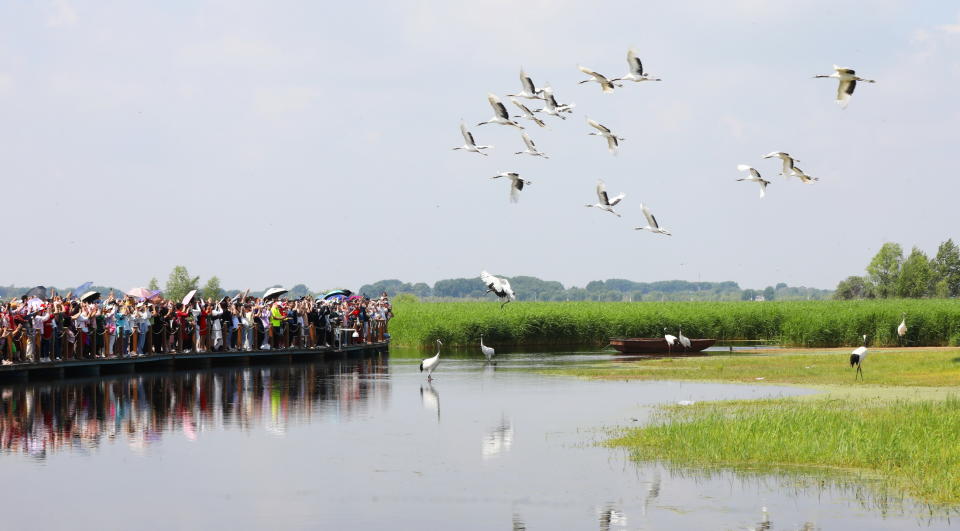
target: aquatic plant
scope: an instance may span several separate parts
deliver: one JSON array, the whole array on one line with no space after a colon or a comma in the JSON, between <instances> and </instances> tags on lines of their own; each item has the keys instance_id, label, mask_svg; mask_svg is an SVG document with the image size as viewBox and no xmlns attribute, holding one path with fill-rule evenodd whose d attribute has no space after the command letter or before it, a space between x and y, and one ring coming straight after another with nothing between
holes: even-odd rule
<instances>
[{"instance_id":1,"label":"aquatic plant","mask_svg":"<svg viewBox=\"0 0 960 531\"><path fill-rule=\"evenodd\" d=\"M668 406L660 409L651 425L626 431L623 435L608 442L609 446L626 447L637 461L661 460L686 466L725 467L772 467L795 466L824 468L877 475L890 485L919 499L934 503L960 505L960 400L949 396L944 400L840 400L829 397L814 400L790 399L701 403L690 406Z\"/></svg>"},{"instance_id":2,"label":"aquatic plant","mask_svg":"<svg viewBox=\"0 0 960 531\"><path fill-rule=\"evenodd\" d=\"M404 346L425 346L440 337L449 346L475 344L482 332L492 345L603 345L611 337L660 337L664 327L675 329L682 325L686 336L717 339L721 341L744 340L764 341L786 346L813 347L858 346L862 334L868 334L871 346L895 346L901 343L895 332L903 311L907 313L908 332L905 341L909 346L939 346L960 344L960 302L948 299L887 299L881 300L829 301L723 302L525 302L507 305L502 311L496 302L464 302L420 303L398 300L390 330L394 343Z\"/></svg>"}]
</instances>

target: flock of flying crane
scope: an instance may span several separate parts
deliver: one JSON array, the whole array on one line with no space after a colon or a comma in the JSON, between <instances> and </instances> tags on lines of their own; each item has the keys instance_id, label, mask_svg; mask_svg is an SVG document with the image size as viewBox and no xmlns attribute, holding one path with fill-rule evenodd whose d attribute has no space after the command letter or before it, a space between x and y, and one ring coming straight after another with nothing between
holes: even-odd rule
<instances>
[{"instance_id":1,"label":"flock of flying crane","mask_svg":"<svg viewBox=\"0 0 960 531\"><path fill-rule=\"evenodd\" d=\"M538 113L566 120L565 114L572 114L575 104L559 104L550 85L538 89L531 78L522 68L520 74L522 90L515 94L508 94L511 103L516 106L521 114L512 117L498 95L488 93L488 101L494 111L493 117L476 125L497 124L519 129L526 149L514 153L549 159L547 155L539 150L531 137L514 118L530 120L540 127L546 127L546 122L538 117ZM594 82L599 85L603 93L611 93L625 82L662 81L644 70L642 62L634 49L627 52L628 73L618 78L612 78L578 65L579 70L590 78L579 81L580 84ZM833 74L812 77L839 79L836 101L842 108L846 108L858 82L875 83L875 81L858 77L855 70L835 65ZM763 159L778 158L782 161L781 175L788 179L793 175L805 184L814 184L819 178L810 176L797 166L798 159L785 152L777 151L763 155ZM483 270L480 276L484 284L502 301L501 308L516 298L508 279L496 277ZM584 205L589 208L597 208L622 218L614 209L627 195L622 192L611 198L608 194L603 180L598 180L596 187L597 203ZM586 123L595 130L587 134L605 138L610 153L615 155L620 143L625 140L606 126L586 116ZM490 178L510 180L510 201L517 202L520 194L532 181L521 178L517 171L504 171ZM461 120L460 128L465 144L451 149L487 155L484 151L494 146L478 145L473 135ZM770 182L764 179L758 170L746 164L738 164L737 169L750 175L735 180L759 183L762 199ZM641 203L640 208L648 224L634 229L670 236L671 232L661 227L647 206ZM428 380L439 363L441 341L437 339L437 355L422 361L420 371L428 370ZM851 366L856 366L859 374L861 364L866 355L866 335L864 345L851 354ZM667 333L664 336L670 349L678 343L683 347L688 346L689 339L679 332L679 338ZM542 101L543 108L531 109L516 98ZM489 361L494 354L494 350L484 345L481 338L481 349ZM906 334L905 319L897 331L901 338Z\"/></svg>"}]
</instances>

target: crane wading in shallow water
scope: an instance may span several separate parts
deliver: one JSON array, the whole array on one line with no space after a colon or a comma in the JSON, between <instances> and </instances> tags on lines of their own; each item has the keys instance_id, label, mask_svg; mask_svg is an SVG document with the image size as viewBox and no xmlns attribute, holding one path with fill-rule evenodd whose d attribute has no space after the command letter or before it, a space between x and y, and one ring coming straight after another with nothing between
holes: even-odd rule
<instances>
[{"instance_id":1,"label":"crane wading in shallow water","mask_svg":"<svg viewBox=\"0 0 960 531\"><path fill-rule=\"evenodd\" d=\"M855 378L856 379L858 374L862 381L863 377L862 368L861 366L867 355L868 350L867 347L867 335L863 334L863 345L852 351L850 358L850 363L851 367L856 367Z\"/></svg>"},{"instance_id":2,"label":"crane wading in shallow water","mask_svg":"<svg viewBox=\"0 0 960 531\"><path fill-rule=\"evenodd\" d=\"M439 364L440 360L440 351L442 344L441 339L436 339L437 351L434 356L423 360L419 366L420 372L427 371L428 375L427 380L432 382L432 373Z\"/></svg>"},{"instance_id":3,"label":"crane wading in shallow water","mask_svg":"<svg viewBox=\"0 0 960 531\"><path fill-rule=\"evenodd\" d=\"M481 333L480 338L480 347L482 352L489 362L495 354L495 350L492 348L484 345L483 340L483 336Z\"/></svg>"}]
</instances>

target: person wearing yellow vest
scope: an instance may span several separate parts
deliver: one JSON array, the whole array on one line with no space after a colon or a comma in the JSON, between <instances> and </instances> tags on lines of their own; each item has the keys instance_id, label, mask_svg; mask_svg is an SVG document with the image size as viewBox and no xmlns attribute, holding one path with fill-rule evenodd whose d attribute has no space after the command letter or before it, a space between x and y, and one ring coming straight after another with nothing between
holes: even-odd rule
<instances>
[{"instance_id":1,"label":"person wearing yellow vest","mask_svg":"<svg viewBox=\"0 0 960 531\"><path fill-rule=\"evenodd\" d=\"M275 301L271 308L271 313L270 322L272 330L273 339L272 343L275 348L284 348L281 344L281 339L283 336L282 331L282 327L285 317L280 307L279 301Z\"/></svg>"}]
</instances>

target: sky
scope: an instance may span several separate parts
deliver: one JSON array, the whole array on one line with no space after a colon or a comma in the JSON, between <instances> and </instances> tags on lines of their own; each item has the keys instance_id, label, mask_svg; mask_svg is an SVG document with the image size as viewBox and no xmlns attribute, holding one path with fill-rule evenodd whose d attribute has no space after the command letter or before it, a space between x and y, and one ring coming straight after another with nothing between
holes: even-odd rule
<instances>
[{"instance_id":1,"label":"sky","mask_svg":"<svg viewBox=\"0 0 960 531\"><path fill-rule=\"evenodd\" d=\"M303 282L314 289L353 286L389 277L414 282L478 275L482 269L508 276L530 275L580 286L593 279L736 281L754 289L779 282L825 288L862 270L886 240L933 253L941 240L960 237L954 158L960 143L960 9L955 2L871 1L765 1L451 2L255 2L246 0L139 2L2 0L0 6L0 207L7 224L0 284L72 286L87 281L126 288L165 278L178 263L204 279L216 274L224 287L242 289ZM498 125L474 126L493 115L485 95L517 92L521 66L539 86L550 82L559 101L577 105L565 122L548 116L547 129L522 121L548 160L513 154L523 148L518 130ZM595 83L579 84L578 63L611 76L626 74L626 51L632 46L661 82L632 84L605 95ZM835 104L836 81L810 78L831 72L833 63L853 68L877 84L860 84L845 111ZM777 149L791 153L818 183L810 186L778 176L779 161L760 157ZM626 192L617 217L583 205L594 202L596 179L603 178L612 194ZM588 135L587 115L626 137L617 156L610 156L602 139ZM502 171L517 171L532 182L515 205L508 202L508 183L488 178ZM479 143L495 145L488 157L461 151L460 120L466 120ZM736 182L740 163L754 166L772 183L761 200L755 183ZM672 238L631 229L643 223L640 203L648 205Z\"/></svg>"}]
</instances>

